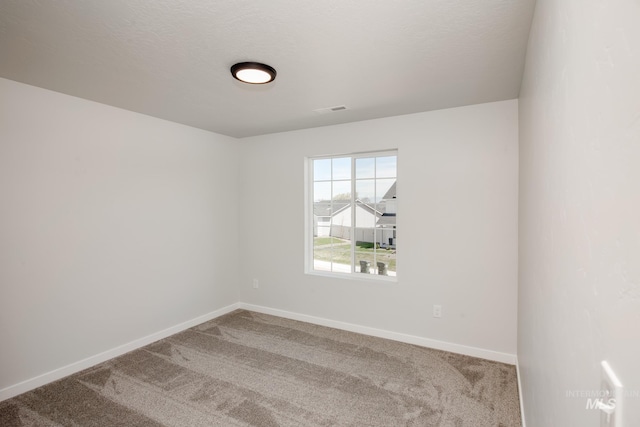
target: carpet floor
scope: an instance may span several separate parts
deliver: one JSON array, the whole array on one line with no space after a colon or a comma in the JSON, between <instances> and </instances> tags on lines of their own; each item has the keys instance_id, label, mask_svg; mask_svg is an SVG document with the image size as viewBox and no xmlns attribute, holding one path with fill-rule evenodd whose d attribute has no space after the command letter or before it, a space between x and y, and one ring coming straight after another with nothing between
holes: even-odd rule
<instances>
[{"instance_id":1,"label":"carpet floor","mask_svg":"<svg viewBox=\"0 0 640 427\"><path fill-rule=\"evenodd\" d=\"M361 426L516 427L521 426L516 371L514 366L242 310L238 310L101 364L0 403L0 426L178 426L182 427L215 426Z\"/></svg>"}]
</instances>

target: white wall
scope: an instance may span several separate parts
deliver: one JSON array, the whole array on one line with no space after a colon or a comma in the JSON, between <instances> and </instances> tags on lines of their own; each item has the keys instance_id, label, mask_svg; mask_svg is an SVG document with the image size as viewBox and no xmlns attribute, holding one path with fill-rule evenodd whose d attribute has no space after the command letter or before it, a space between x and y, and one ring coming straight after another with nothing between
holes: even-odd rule
<instances>
[{"instance_id":1,"label":"white wall","mask_svg":"<svg viewBox=\"0 0 640 427\"><path fill-rule=\"evenodd\" d=\"M238 140L6 80L0 78L0 390L77 361L237 302L238 236L237 212Z\"/></svg>"},{"instance_id":2,"label":"white wall","mask_svg":"<svg viewBox=\"0 0 640 427\"><path fill-rule=\"evenodd\" d=\"M241 252L240 297L243 302L329 319L513 355L516 350L517 253L517 125L517 104L515 100L243 139L241 203ZM344 153L399 148L398 197L398 283L341 280L304 274L304 156ZM432 318L432 304L443 305L443 319ZM252 278L260 279L260 289L252 289ZM266 226L279 232L266 232Z\"/></svg>"},{"instance_id":3,"label":"white wall","mask_svg":"<svg viewBox=\"0 0 640 427\"><path fill-rule=\"evenodd\" d=\"M640 3L636 0L538 0L529 44L524 81L520 101L519 317L518 352L527 425L599 427L599 411L586 409L587 398L579 392L600 392L600 360L608 360L628 390L636 396L640 395L640 22ZM627 411L626 426L640 425L640 397L628 397L624 403Z\"/></svg>"}]
</instances>

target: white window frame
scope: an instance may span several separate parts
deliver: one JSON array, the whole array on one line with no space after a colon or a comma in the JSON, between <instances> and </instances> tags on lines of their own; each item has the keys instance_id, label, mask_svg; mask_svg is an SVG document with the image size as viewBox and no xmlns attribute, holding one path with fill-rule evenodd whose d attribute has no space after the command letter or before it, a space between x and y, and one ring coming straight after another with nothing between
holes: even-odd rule
<instances>
[{"instance_id":1,"label":"white window frame","mask_svg":"<svg viewBox=\"0 0 640 427\"><path fill-rule=\"evenodd\" d=\"M399 149L390 149L386 150L326 155L310 156L305 158L305 219L304 223L305 227L304 233L305 239L305 274L343 279L388 282L397 282L399 274L398 271L398 261L396 257L396 269L395 276L388 276L376 274L368 274L358 273L354 271L355 254L355 245L353 241L353 229L356 223L355 218L356 212L355 205L355 187L356 183L355 174L355 159L360 158L395 156L399 160ZM351 235L352 239L351 252L351 263L352 273L347 273L326 271L314 269L314 204L313 200L314 186L314 179L313 160L350 157L352 174L351 179L351 198L350 202L351 210ZM398 180L398 166L397 166L395 179Z\"/></svg>"}]
</instances>

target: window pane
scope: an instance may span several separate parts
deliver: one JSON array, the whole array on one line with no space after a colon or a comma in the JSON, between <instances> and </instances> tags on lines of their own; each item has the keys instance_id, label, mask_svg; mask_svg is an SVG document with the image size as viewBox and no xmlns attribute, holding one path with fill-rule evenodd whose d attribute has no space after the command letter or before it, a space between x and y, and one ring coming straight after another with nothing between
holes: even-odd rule
<instances>
[{"instance_id":1,"label":"window pane","mask_svg":"<svg viewBox=\"0 0 640 427\"><path fill-rule=\"evenodd\" d=\"M376 158L376 178L395 178L397 175L397 156L390 156L386 157L380 157Z\"/></svg>"},{"instance_id":2,"label":"window pane","mask_svg":"<svg viewBox=\"0 0 640 427\"><path fill-rule=\"evenodd\" d=\"M316 239L314 239L314 243L321 244L329 244L331 243L330 234L330 226L328 225L321 225L320 222L316 228L316 230L317 230L315 234Z\"/></svg>"},{"instance_id":3,"label":"window pane","mask_svg":"<svg viewBox=\"0 0 640 427\"><path fill-rule=\"evenodd\" d=\"M351 198L351 181L333 181L332 198L333 202L350 202Z\"/></svg>"},{"instance_id":4,"label":"window pane","mask_svg":"<svg viewBox=\"0 0 640 427\"><path fill-rule=\"evenodd\" d=\"M333 211L331 232L334 237L345 240L347 244L350 243L351 235L351 224L352 220L350 202L337 202L333 204Z\"/></svg>"},{"instance_id":5,"label":"window pane","mask_svg":"<svg viewBox=\"0 0 640 427\"><path fill-rule=\"evenodd\" d=\"M357 228L368 229L372 229L376 226L379 214L372 205L360 202L356 202L356 206L355 219ZM367 236L368 242L373 242L373 234ZM365 239L359 238L358 240L363 240Z\"/></svg>"},{"instance_id":6,"label":"window pane","mask_svg":"<svg viewBox=\"0 0 640 427\"><path fill-rule=\"evenodd\" d=\"M356 166L356 179L367 178L375 178L375 158L358 158L355 160Z\"/></svg>"},{"instance_id":7,"label":"window pane","mask_svg":"<svg viewBox=\"0 0 640 427\"><path fill-rule=\"evenodd\" d=\"M331 159L318 159L313 161L313 165L314 181L325 180L331 180Z\"/></svg>"},{"instance_id":8,"label":"window pane","mask_svg":"<svg viewBox=\"0 0 640 427\"><path fill-rule=\"evenodd\" d=\"M375 274L375 269L376 265L373 245L362 241L356 242L355 257L356 261L355 264L355 271L362 274Z\"/></svg>"},{"instance_id":9,"label":"window pane","mask_svg":"<svg viewBox=\"0 0 640 427\"><path fill-rule=\"evenodd\" d=\"M332 179L336 180L347 179L351 179L351 160L350 156L345 158L336 158L332 159L333 167L333 172Z\"/></svg>"},{"instance_id":10,"label":"window pane","mask_svg":"<svg viewBox=\"0 0 640 427\"><path fill-rule=\"evenodd\" d=\"M313 207L314 219L314 225L317 227L329 227L330 225L331 216L332 212L330 203L321 202L319 203L314 203ZM314 229L314 236L320 236Z\"/></svg>"},{"instance_id":11,"label":"window pane","mask_svg":"<svg viewBox=\"0 0 640 427\"><path fill-rule=\"evenodd\" d=\"M330 227L326 226L316 226L317 233L314 237L314 269L322 271L331 271L332 251L332 243L333 239L330 235Z\"/></svg>"},{"instance_id":12,"label":"window pane","mask_svg":"<svg viewBox=\"0 0 640 427\"><path fill-rule=\"evenodd\" d=\"M355 220L356 222L354 231L355 271L360 273L375 274L375 236L377 219L378 215L376 210L371 206L358 200L355 204ZM366 186L369 181L373 182L373 180L361 181Z\"/></svg>"},{"instance_id":13,"label":"window pane","mask_svg":"<svg viewBox=\"0 0 640 427\"><path fill-rule=\"evenodd\" d=\"M330 271L347 273L351 273L351 247L350 240L336 237L332 236L319 237L314 239L314 269L324 271Z\"/></svg>"},{"instance_id":14,"label":"window pane","mask_svg":"<svg viewBox=\"0 0 640 427\"><path fill-rule=\"evenodd\" d=\"M379 275L392 276L396 276L396 197L396 181L395 177L397 172L396 161L396 156L376 158L376 177L388 177L393 179L376 179L376 201L379 203L378 208L383 214L378 221L377 233L379 246L379 249L376 254L376 270Z\"/></svg>"},{"instance_id":15,"label":"window pane","mask_svg":"<svg viewBox=\"0 0 640 427\"><path fill-rule=\"evenodd\" d=\"M379 237L379 247L376 254L376 262L381 264L375 264L378 268L378 274L381 274L389 276L396 276L396 247L397 242L396 235L396 230L395 226L389 226L387 227L380 227L376 230Z\"/></svg>"},{"instance_id":16,"label":"window pane","mask_svg":"<svg viewBox=\"0 0 640 427\"><path fill-rule=\"evenodd\" d=\"M394 185L396 181L395 179L376 179L376 195L375 199L377 203L380 203L384 200L389 199L393 199L395 195L395 189Z\"/></svg>"},{"instance_id":17,"label":"window pane","mask_svg":"<svg viewBox=\"0 0 640 427\"><path fill-rule=\"evenodd\" d=\"M335 258L332 264L332 271L342 273L351 273L351 266L350 249L348 258L341 257L343 258ZM342 255L347 252L344 250L340 250L338 255Z\"/></svg>"},{"instance_id":18,"label":"window pane","mask_svg":"<svg viewBox=\"0 0 640 427\"><path fill-rule=\"evenodd\" d=\"M375 202L375 180L371 179L372 180L356 180L356 199L362 202L371 204Z\"/></svg>"},{"instance_id":19,"label":"window pane","mask_svg":"<svg viewBox=\"0 0 640 427\"><path fill-rule=\"evenodd\" d=\"M314 203L322 201L329 202L331 199L331 182L314 182L314 192L313 197Z\"/></svg>"},{"instance_id":20,"label":"window pane","mask_svg":"<svg viewBox=\"0 0 640 427\"><path fill-rule=\"evenodd\" d=\"M347 273L351 273L351 241L349 237L350 229L346 229L347 238L334 237L333 256L333 271L338 272Z\"/></svg>"},{"instance_id":21,"label":"window pane","mask_svg":"<svg viewBox=\"0 0 640 427\"><path fill-rule=\"evenodd\" d=\"M376 252L376 269L378 274L383 275L396 276L396 253L395 238L393 237L395 234L395 229L377 229L381 241L385 242L385 244L380 244Z\"/></svg>"}]
</instances>

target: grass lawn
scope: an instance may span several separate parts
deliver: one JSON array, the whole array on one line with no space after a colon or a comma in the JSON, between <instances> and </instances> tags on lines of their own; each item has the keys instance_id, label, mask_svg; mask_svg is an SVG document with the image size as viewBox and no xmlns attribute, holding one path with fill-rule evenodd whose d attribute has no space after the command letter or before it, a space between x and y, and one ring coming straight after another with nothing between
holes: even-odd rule
<instances>
[{"instance_id":1,"label":"grass lawn","mask_svg":"<svg viewBox=\"0 0 640 427\"><path fill-rule=\"evenodd\" d=\"M351 261L351 242L348 240L340 239L333 237L320 237L314 239L314 259L325 261L332 261L338 263L350 265ZM356 247L356 263L362 260L370 261L372 270L377 267L375 262L386 262L389 271L396 271L396 250L376 249L372 243L362 242L357 242Z\"/></svg>"},{"instance_id":2,"label":"grass lawn","mask_svg":"<svg viewBox=\"0 0 640 427\"><path fill-rule=\"evenodd\" d=\"M314 246L318 246L332 244L339 244L347 242L347 243L350 241L348 241L333 237L315 237L314 240Z\"/></svg>"}]
</instances>

